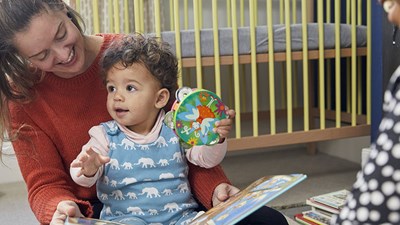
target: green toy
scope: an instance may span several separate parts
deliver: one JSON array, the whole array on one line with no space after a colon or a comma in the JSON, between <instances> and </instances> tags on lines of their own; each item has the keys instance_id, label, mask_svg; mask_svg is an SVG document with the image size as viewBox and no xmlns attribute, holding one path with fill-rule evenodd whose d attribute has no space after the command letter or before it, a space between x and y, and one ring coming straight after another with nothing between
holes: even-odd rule
<instances>
[{"instance_id":1,"label":"green toy","mask_svg":"<svg viewBox=\"0 0 400 225\"><path fill-rule=\"evenodd\" d=\"M188 147L196 145L213 145L219 143L219 134L214 132L215 122L227 118L226 107L220 98L214 93L208 90L202 89L194 89L187 87L182 87L176 91L176 100L173 105L171 111L166 114L164 122L178 135L182 143Z\"/></svg>"}]
</instances>

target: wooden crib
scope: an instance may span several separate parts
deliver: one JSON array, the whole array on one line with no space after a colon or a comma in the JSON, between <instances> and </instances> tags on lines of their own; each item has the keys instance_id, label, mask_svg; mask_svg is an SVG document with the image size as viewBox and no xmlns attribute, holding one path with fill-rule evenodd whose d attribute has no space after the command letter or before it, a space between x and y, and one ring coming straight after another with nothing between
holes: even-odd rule
<instances>
[{"instance_id":1,"label":"wooden crib","mask_svg":"<svg viewBox=\"0 0 400 225\"><path fill-rule=\"evenodd\" d=\"M126 33L134 31L160 36L164 40L170 43L179 61L180 73L179 85L209 89L217 93L228 106L236 110L235 129L229 141L229 151L306 143L312 152L315 152L315 142L370 135L371 70L370 49L371 37L370 20L371 1L365 0L211 0L89 0L69 0L70 4L83 14L89 29L89 33L109 32Z\"/></svg>"}]
</instances>

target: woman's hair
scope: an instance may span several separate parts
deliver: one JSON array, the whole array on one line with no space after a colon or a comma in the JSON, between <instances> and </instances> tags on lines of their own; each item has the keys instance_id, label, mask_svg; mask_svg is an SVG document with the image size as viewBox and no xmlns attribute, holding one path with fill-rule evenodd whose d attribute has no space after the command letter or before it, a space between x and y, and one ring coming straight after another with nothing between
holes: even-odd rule
<instances>
[{"instance_id":1,"label":"woman's hair","mask_svg":"<svg viewBox=\"0 0 400 225\"><path fill-rule=\"evenodd\" d=\"M169 44L160 40L160 39L156 37L143 35L138 33L134 33L124 36L114 41L105 52L101 60L102 74L104 82L105 81L107 72L112 68L118 64L118 66L122 65L125 69L135 63L140 63L145 66L148 70L160 83L162 87L167 89L170 93L170 98L168 103L164 108L167 112L175 99L175 92L178 86L177 82L178 76L178 64L175 55L171 52Z\"/></svg>"},{"instance_id":2,"label":"woman's hair","mask_svg":"<svg viewBox=\"0 0 400 225\"><path fill-rule=\"evenodd\" d=\"M0 122L0 146L1 148L7 131L10 127L9 109L8 105L8 101L28 102L32 99L33 93L31 93L31 89L36 83L40 81L42 75L41 71L35 70L26 59L19 55L18 51L14 45L13 41L17 33L26 30L33 18L41 13L48 11L60 11L66 9L72 21L83 34L83 30L81 24L83 25L83 21L79 14L67 5L61 0L0 0L0 63L0 107L1 111Z\"/></svg>"}]
</instances>

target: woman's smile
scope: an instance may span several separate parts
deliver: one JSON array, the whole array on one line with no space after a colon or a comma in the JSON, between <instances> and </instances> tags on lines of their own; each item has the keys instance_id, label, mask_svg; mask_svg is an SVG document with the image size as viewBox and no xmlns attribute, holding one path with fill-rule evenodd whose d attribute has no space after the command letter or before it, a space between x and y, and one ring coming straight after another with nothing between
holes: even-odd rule
<instances>
[{"instance_id":1,"label":"woman's smile","mask_svg":"<svg viewBox=\"0 0 400 225\"><path fill-rule=\"evenodd\" d=\"M76 61L77 57L74 56L76 56L75 53L75 49L74 46L71 50L69 55L67 59L64 61L59 62L58 64L60 64L64 66L69 66L73 65Z\"/></svg>"}]
</instances>

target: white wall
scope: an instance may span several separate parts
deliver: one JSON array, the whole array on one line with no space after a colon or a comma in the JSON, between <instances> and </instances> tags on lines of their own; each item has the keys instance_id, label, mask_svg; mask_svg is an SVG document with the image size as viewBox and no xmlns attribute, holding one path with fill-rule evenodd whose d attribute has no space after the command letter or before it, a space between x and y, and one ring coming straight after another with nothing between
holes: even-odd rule
<instances>
[{"instance_id":1,"label":"white wall","mask_svg":"<svg viewBox=\"0 0 400 225\"><path fill-rule=\"evenodd\" d=\"M12 146L9 142L5 142L3 148L3 153L2 158L3 162L1 163L0 164L0 183L8 183L20 181L23 181L23 179L15 156L13 151Z\"/></svg>"},{"instance_id":2,"label":"white wall","mask_svg":"<svg viewBox=\"0 0 400 225\"><path fill-rule=\"evenodd\" d=\"M362 153L362 149L370 147L370 136L361 137L342 139L333 141L329 141L318 143L317 147L319 152L323 152L327 154L341 158L357 163L361 165Z\"/></svg>"}]
</instances>

